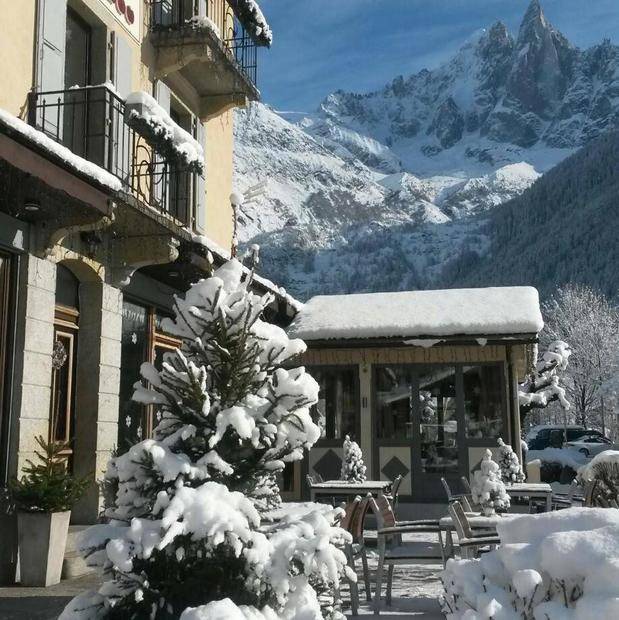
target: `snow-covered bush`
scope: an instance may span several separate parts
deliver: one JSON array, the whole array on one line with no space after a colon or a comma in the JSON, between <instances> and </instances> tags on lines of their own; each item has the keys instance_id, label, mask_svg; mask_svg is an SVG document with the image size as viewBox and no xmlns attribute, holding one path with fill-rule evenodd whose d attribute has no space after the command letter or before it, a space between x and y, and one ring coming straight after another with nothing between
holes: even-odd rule
<instances>
[{"instance_id":1,"label":"snow-covered bush","mask_svg":"<svg viewBox=\"0 0 619 620\"><path fill-rule=\"evenodd\" d=\"M608 450L597 455L585 466L578 471L579 477L583 483L592 483L595 485L591 496L591 501L592 505L605 507L611 506L615 508L619 508L619 451Z\"/></svg>"},{"instance_id":2,"label":"snow-covered bush","mask_svg":"<svg viewBox=\"0 0 619 620\"><path fill-rule=\"evenodd\" d=\"M498 442L499 447L497 460L500 468L501 478L503 482L508 483L524 482L525 476L517 456L512 447L500 438L499 437Z\"/></svg>"},{"instance_id":3,"label":"snow-covered bush","mask_svg":"<svg viewBox=\"0 0 619 620\"><path fill-rule=\"evenodd\" d=\"M358 444L350 439L349 435L346 435L343 446L343 459L341 471L341 479L351 482L364 482L366 479L366 467L363 462L363 457L362 452Z\"/></svg>"},{"instance_id":4,"label":"snow-covered bush","mask_svg":"<svg viewBox=\"0 0 619 620\"><path fill-rule=\"evenodd\" d=\"M472 560L448 560L442 579L444 590L442 604L447 620L586 620L619 617L619 510L595 508L570 508L565 510L537 515L511 516L500 521L496 528L502 541L499 548Z\"/></svg>"},{"instance_id":5,"label":"snow-covered bush","mask_svg":"<svg viewBox=\"0 0 619 620\"><path fill-rule=\"evenodd\" d=\"M333 525L342 510L308 510L303 516L262 524L262 516L281 503L276 478L287 462L299 460L321 435L310 416L310 408L318 399L318 384L300 367L283 369L282 364L306 348L302 341L289 339L283 330L260 319L272 296L259 297L248 290L251 275L242 282L242 265L234 259L218 269L212 277L194 284L183 298L175 298L175 319L166 321L165 330L183 340L181 349L167 355L160 371L145 363L140 371L145 382L135 383L134 401L155 406L162 417L152 437L109 461L105 486L111 493L105 512L108 522L88 528L78 544L89 565L101 567L107 579L98 591L78 596L66 607L61 620L112 618L186 619L249 618L317 619L338 616L333 597L347 561L341 548L350 535Z\"/></svg>"},{"instance_id":6,"label":"snow-covered bush","mask_svg":"<svg viewBox=\"0 0 619 620\"><path fill-rule=\"evenodd\" d=\"M490 515L495 513L495 509L506 510L510 507L510 498L502 481L499 465L492 460L492 454L490 450L486 450L480 465L480 469L474 472L471 482L471 490L473 503L480 505L484 514Z\"/></svg>"}]
</instances>

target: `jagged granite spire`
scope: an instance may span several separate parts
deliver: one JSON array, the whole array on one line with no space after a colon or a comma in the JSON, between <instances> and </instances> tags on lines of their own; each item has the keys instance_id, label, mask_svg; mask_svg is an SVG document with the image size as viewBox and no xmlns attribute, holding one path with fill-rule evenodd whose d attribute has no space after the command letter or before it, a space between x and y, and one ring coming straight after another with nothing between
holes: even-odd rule
<instances>
[{"instance_id":1,"label":"jagged granite spire","mask_svg":"<svg viewBox=\"0 0 619 620\"><path fill-rule=\"evenodd\" d=\"M539 0L532 0L524 16L520 26L517 42L518 48L522 48L527 44L533 41L538 41L543 38L545 34L553 30L552 26L546 18L543 11Z\"/></svg>"}]
</instances>

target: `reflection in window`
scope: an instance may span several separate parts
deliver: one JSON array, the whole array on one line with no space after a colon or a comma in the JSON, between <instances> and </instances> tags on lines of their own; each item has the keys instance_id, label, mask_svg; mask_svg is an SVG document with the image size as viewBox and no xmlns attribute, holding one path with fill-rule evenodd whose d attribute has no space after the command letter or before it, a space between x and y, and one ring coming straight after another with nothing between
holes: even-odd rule
<instances>
[{"instance_id":1,"label":"reflection in window","mask_svg":"<svg viewBox=\"0 0 619 620\"><path fill-rule=\"evenodd\" d=\"M429 473L445 474L458 472L457 413L456 400L455 371L453 367L436 366L419 370L420 424L421 454L422 470Z\"/></svg>"},{"instance_id":2,"label":"reflection in window","mask_svg":"<svg viewBox=\"0 0 619 620\"><path fill-rule=\"evenodd\" d=\"M497 438L501 436L503 431L502 384L501 365L484 365L464 367L463 372L464 398L464 406L466 426L466 437L471 438Z\"/></svg>"},{"instance_id":3,"label":"reflection in window","mask_svg":"<svg viewBox=\"0 0 619 620\"><path fill-rule=\"evenodd\" d=\"M375 377L378 422L378 437L385 439L403 439L412 437L412 419L413 389L410 374L410 367L393 365L376 368Z\"/></svg>"},{"instance_id":4,"label":"reflection in window","mask_svg":"<svg viewBox=\"0 0 619 620\"><path fill-rule=\"evenodd\" d=\"M118 448L120 452L124 452L131 446L143 439L145 422L143 407L132 401L134 383L139 380L141 364L148 359L148 312L146 307L124 300L123 305L120 387L119 398L120 402Z\"/></svg>"},{"instance_id":5,"label":"reflection in window","mask_svg":"<svg viewBox=\"0 0 619 620\"><path fill-rule=\"evenodd\" d=\"M319 400L313 411L314 417L322 430L322 438L329 439L342 439L347 435L355 436L358 407L358 400L357 377L358 370L356 366L339 368L333 367L324 368L318 367L313 367L308 370L320 386Z\"/></svg>"}]
</instances>

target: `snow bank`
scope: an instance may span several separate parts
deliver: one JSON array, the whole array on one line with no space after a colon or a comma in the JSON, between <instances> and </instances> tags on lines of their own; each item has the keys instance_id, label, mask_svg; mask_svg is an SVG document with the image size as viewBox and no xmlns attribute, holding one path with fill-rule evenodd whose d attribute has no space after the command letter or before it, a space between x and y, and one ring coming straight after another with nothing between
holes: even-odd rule
<instances>
[{"instance_id":1,"label":"snow bank","mask_svg":"<svg viewBox=\"0 0 619 620\"><path fill-rule=\"evenodd\" d=\"M130 94L126 100L125 116L130 123L137 124L141 132L150 133L152 138L163 142L170 151L185 164L202 173L204 166L204 153L203 146L186 131L176 124L165 109L161 107L153 97L142 91L137 91Z\"/></svg>"},{"instance_id":2,"label":"snow bank","mask_svg":"<svg viewBox=\"0 0 619 620\"><path fill-rule=\"evenodd\" d=\"M360 338L471 335L501 335L538 333L543 326L537 289L530 287L498 287L494 288L437 290L324 296L318 296L308 300L289 329L291 333L306 340Z\"/></svg>"},{"instance_id":3,"label":"snow bank","mask_svg":"<svg viewBox=\"0 0 619 620\"><path fill-rule=\"evenodd\" d=\"M611 450L607 450L600 453L593 458L579 473L585 480L593 480L596 476L596 467L603 464L614 465L619 465L619 451Z\"/></svg>"},{"instance_id":4,"label":"snow bank","mask_svg":"<svg viewBox=\"0 0 619 620\"><path fill-rule=\"evenodd\" d=\"M442 601L447 620L478 620L492 618L508 620L586 620L617 617L619 592L619 509L572 508L539 515L523 515L498 524L497 529L502 542L500 547L476 560L449 560L442 576L445 593Z\"/></svg>"},{"instance_id":5,"label":"snow bank","mask_svg":"<svg viewBox=\"0 0 619 620\"><path fill-rule=\"evenodd\" d=\"M528 450L526 458L528 462L538 460L549 463L557 463L563 466L570 467L576 471L586 464L587 460L582 453L572 449L566 448L549 448L541 450Z\"/></svg>"},{"instance_id":6,"label":"snow bank","mask_svg":"<svg viewBox=\"0 0 619 620\"><path fill-rule=\"evenodd\" d=\"M0 108L0 123L14 131L46 151L60 158L71 168L77 172L89 177L98 183L113 191L119 191L123 189L121 181L103 168L75 154L63 145L56 142L45 134L41 132L4 110Z\"/></svg>"}]
</instances>

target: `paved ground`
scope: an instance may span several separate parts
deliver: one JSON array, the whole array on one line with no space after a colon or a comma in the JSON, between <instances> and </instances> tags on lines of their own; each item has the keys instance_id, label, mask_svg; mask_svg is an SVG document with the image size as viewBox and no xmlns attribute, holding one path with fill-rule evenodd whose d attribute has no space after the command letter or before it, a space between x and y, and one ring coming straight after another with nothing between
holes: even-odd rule
<instances>
[{"instance_id":1,"label":"paved ground","mask_svg":"<svg viewBox=\"0 0 619 620\"><path fill-rule=\"evenodd\" d=\"M91 575L72 580L64 581L57 585L45 588L5 587L0 589L0 620L56 620L70 599L79 593L97 586L98 580L96 576Z\"/></svg>"}]
</instances>

